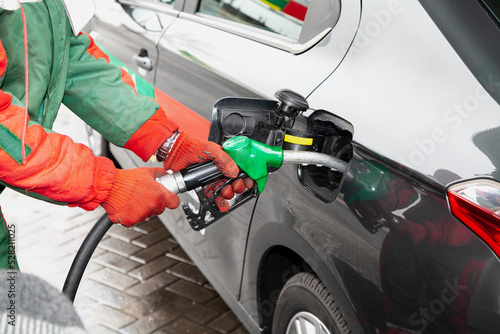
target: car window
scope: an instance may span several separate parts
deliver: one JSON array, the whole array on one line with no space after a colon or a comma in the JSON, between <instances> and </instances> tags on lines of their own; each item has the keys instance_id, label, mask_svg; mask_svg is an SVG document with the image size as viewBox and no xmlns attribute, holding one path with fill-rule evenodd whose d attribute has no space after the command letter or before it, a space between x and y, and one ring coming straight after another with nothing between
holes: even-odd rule
<instances>
[{"instance_id":1,"label":"car window","mask_svg":"<svg viewBox=\"0 0 500 334\"><path fill-rule=\"evenodd\" d=\"M145 0L147 1L156 2L172 5L174 5L175 1L176 0Z\"/></svg>"},{"instance_id":2,"label":"car window","mask_svg":"<svg viewBox=\"0 0 500 334\"><path fill-rule=\"evenodd\" d=\"M173 6L176 0L142 0L139 7L132 3L122 3L121 6L125 11L135 22L148 31L158 32L162 31L171 21L171 16L161 12L162 9L173 10Z\"/></svg>"},{"instance_id":3,"label":"car window","mask_svg":"<svg viewBox=\"0 0 500 334\"><path fill-rule=\"evenodd\" d=\"M498 21L500 22L500 1L498 0L483 0L483 2L491 12L497 20Z\"/></svg>"},{"instance_id":4,"label":"car window","mask_svg":"<svg viewBox=\"0 0 500 334\"><path fill-rule=\"evenodd\" d=\"M305 17L309 6L310 0L201 0L199 10L200 13L206 14L226 19L255 27L297 40L300 35Z\"/></svg>"}]
</instances>

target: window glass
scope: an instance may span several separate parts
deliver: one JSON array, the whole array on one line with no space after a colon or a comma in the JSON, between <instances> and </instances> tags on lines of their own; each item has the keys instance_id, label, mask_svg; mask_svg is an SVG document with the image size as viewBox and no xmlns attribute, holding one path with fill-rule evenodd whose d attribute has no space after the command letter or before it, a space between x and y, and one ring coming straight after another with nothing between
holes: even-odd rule
<instances>
[{"instance_id":1,"label":"window glass","mask_svg":"<svg viewBox=\"0 0 500 334\"><path fill-rule=\"evenodd\" d=\"M173 5L175 1L175 0L148 0L153 2L157 2Z\"/></svg>"},{"instance_id":2,"label":"window glass","mask_svg":"<svg viewBox=\"0 0 500 334\"><path fill-rule=\"evenodd\" d=\"M500 21L500 1L498 0L483 0L483 1L488 8L490 10L497 20L498 21Z\"/></svg>"},{"instance_id":3,"label":"window glass","mask_svg":"<svg viewBox=\"0 0 500 334\"><path fill-rule=\"evenodd\" d=\"M310 0L201 0L200 5L199 12L253 26L298 40Z\"/></svg>"},{"instance_id":4,"label":"window glass","mask_svg":"<svg viewBox=\"0 0 500 334\"><path fill-rule=\"evenodd\" d=\"M131 16L134 21L145 29L149 31L153 31L158 32L163 30L171 21L171 17L165 14L159 13L151 9L133 6L134 5L122 4L123 9ZM160 3L169 5L173 6L175 0L148 0L151 2Z\"/></svg>"}]
</instances>

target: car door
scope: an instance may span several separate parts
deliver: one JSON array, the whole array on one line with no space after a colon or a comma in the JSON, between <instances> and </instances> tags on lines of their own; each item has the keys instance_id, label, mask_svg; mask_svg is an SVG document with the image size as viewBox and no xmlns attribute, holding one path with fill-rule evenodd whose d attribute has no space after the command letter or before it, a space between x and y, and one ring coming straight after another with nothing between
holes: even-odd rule
<instances>
[{"instance_id":1,"label":"car door","mask_svg":"<svg viewBox=\"0 0 500 334\"><path fill-rule=\"evenodd\" d=\"M183 4L183 0L163 0L159 1L147 0L102 0L96 2L96 13L91 21L83 30L92 36L99 47L110 57L110 61L120 66L130 74L136 85L137 92L155 98L154 84L158 60L158 52L156 46L164 30L177 18L179 11ZM133 168L144 164L142 160L129 151L111 145L110 149L112 153L123 168ZM90 145L93 150L100 150L100 143L103 139L91 129L88 129Z\"/></svg>"},{"instance_id":2,"label":"car door","mask_svg":"<svg viewBox=\"0 0 500 334\"><path fill-rule=\"evenodd\" d=\"M112 61L118 61L129 70L134 71L133 76L138 75L149 83L154 84L155 65L157 64L157 57L156 44L165 28L177 17L178 11L175 0L166 0L158 2L152 1L141 1L127 0L123 1L105 0L96 2L96 12L94 18L86 29L94 38L97 43L112 57Z\"/></svg>"},{"instance_id":3,"label":"car door","mask_svg":"<svg viewBox=\"0 0 500 334\"><path fill-rule=\"evenodd\" d=\"M156 85L168 98L182 105L184 109L177 112L189 114L194 113L210 121L214 103L221 98L229 96L272 98L277 89L286 88L292 89L306 96L332 72L341 61L353 38L359 17L359 10L350 10L348 5L346 15L340 15L340 0L291 1L297 7L293 10L285 9L286 1L236 0L187 0L179 16L164 33L158 45L160 56L158 62ZM230 214L200 233L192 231L182 214L163 214L161 218L184 248L227 302L234 308L239 296L246 241L255 202L254 200ZM324 48L328 45L331 49L325 58Z\"/></svg>"}]
</instances>

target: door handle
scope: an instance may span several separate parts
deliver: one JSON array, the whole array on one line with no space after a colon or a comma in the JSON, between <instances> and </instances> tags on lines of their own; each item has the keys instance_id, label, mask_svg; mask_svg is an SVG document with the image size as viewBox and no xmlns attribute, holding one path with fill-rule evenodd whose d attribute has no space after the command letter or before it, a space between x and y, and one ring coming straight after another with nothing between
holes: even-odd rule
<instances>
[{"instance_id":1,"label":"door handle","mask_svg":"<svg viewBox=\"0 0 500 334\"><path fill-rule=\"evenodd\" d=\"M134 56L134 60L137 66L147 71L151 71L153 68L153 61L149 56L147 50L143 48L142 47L139 53L139 54Z\"/></svg>"}]
</instances>

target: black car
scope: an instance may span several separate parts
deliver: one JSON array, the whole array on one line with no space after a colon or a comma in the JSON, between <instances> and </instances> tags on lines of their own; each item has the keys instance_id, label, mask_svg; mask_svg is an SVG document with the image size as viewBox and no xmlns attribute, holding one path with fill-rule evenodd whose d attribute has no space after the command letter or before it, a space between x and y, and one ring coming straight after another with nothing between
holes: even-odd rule
<instances>
[{"instance_id":1,"label":"black car","mask_svg":"<svg viewBox=\"0 0 500 334\"><path fill-rule=\"evenodd\" d=\"M98 43L133 73L137 83L158 100L172 118L193 135L208 139L214 106L231 98L276 104L275 92L285 87L305 97L309 106L284 130L287 134L306 133L315 139L314 151L327 154L347 163L348 170L338 171L314 164L286 165L270 174L263 192L201 231L192 230L182 209L164 213L159 217L251 333L500 333L500 182L500 89L500 2L493 0L174 0L170 1L112 0L102 2L88 30ZM111 145L110 151L125 169L145 165L129 152ZM185 203L197 204L191 195L182 197Z\"/></svg>"}]
</instances>

